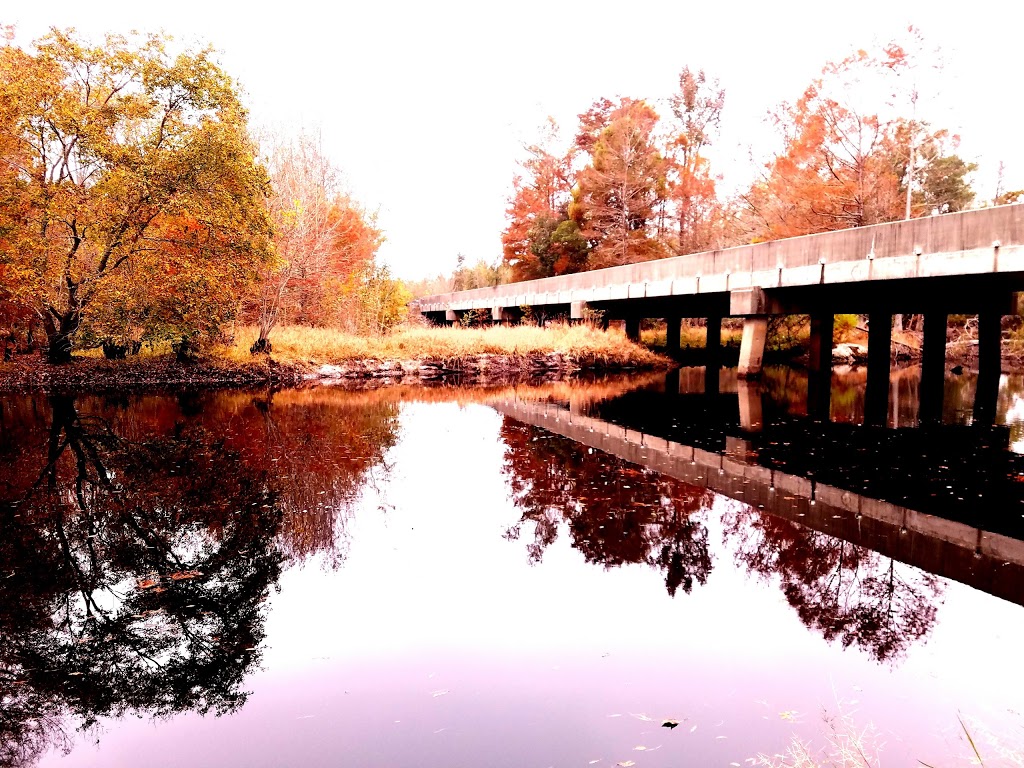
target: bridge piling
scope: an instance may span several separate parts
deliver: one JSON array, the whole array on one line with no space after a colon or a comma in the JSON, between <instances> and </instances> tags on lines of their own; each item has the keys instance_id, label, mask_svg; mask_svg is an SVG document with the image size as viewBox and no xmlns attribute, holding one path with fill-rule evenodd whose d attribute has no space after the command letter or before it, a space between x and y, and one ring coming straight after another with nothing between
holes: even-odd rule
<instances>
[{"instance_id":1,"label":"bridge piling","mask_svg":"<svg viewBox=\"0 0 1024 768\"><path fill-rule=\"evenodd\" d=\"M625 320L625 332L628 339L635 343L640 343L640 330L641 318L633 316L635 317L627 317Z\"/></svg>"},{"instance_id":2,"label":"bridge piling","mask_svg":"<svg viewBox=\"0 0 1024 768\"><path fill-rule=\"evenodd\" d=\"M722 318L719 316L711 316L706 319L705 363L709 368L713 366L717 369L720 364Z\"/></svg>"},{"instance_id":3,"label":"bridge piling","mask_svg":"<svg viewBox=\"0 0 1024 768\"><path fill-rule=\"evenodd\" d=\"M766 316L753 316L745 318L744 322L737 375L741 378L755 378L761 375L763 367L763 358L767 332L767 326L768 320Z\"/></svg>"},{"instance_id":4,"label":"bridge piling","mask_svg":"<svg viewBox=\"0 0 1024 768\"><path fill-rule=\"evenodd\" d=\"M989 311L978 314L978 359L979 373L977 381L973 413L974 421L978 423L992 424L996 415L1001 367L1001 330L1002 315L997 311Z\"/></svg>"},{"instance_id":5,"label":"bridge piling","mask_svg":"<svg viewBox=\"0 0 1024 768\"><path fill-rule=\"evenodd\" d=\"M808 414L817 419L827 421L830 414L831 379L834 319L834 314L830 312L816 312L811 315L809 347Z\"/></svg>"},{"instance_id":6,"label":"bridge piling","mask_svg":"<svg viewBox=\"0 0 1024 768\"><path fill-rule=\"evenodd\" d=\"M670 354L676 354L680 351L681 333L681 316L677 315L671 315L665 318L666 328L666 351Z\"/></svg>"},{"instance_id":7,"label":"bridge piling","mask_svg":"<svg viewBox=\"0 0 1024 768\"><path fill-rule=\"evenodd\" d=\"M892 314L872 311L869 316L868 365L868 374L865 409L865 417L868 424L881 426L885 424L888 412L888 403L889 383L891 367Z\"/></svg>"},{"instance_id":8,"label":"bridge piling","mask_svg":"<svg viewBox=\"0 0 1024 768\"><path fill-rule=\"evenodd\" d=\"M948 316L945 311L933 310L924 313L924 321L919 418L919 422L938 422L942 420L944 393L946 338Z\"/></svg>"}]
</instances>

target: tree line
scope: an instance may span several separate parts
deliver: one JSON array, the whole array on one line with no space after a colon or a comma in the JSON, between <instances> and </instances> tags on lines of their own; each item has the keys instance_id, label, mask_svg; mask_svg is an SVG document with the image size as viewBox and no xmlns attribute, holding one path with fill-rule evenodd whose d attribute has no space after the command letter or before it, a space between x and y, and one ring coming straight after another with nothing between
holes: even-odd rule
<instances>
[{"instance_id":1,"label":"tree line","mask_svg":"<svg viewBox=\"0 0 1024 768\"><path fill-rule=\"evenodd\" d=\"M779 137L776 154L761 166L749 187L731 196L722 195L709 150L719 138L726 93L720 82L699 69L682 68L676 89L659 113L650 101L635 98L599 99L581 114L567 147L558 125L550 117L536 142L527 146L514 181L503 236L503 262L512 280L531 279L787 237L961 210L973 205L976 195L968 179L977 166L956 155L958 137L916 117L920 72L932 64L919 33L911 27L905 45L894 42L826 64L795 102L781 104L768 115ZM991 202L1001 204L1016 201L1023 193L999 189Z\"/></svg>"},{"instance_id":2,"label":"tree line","mask_svg":"<svg viewBox=\"0 0 1024 768\"><path fill-rule=\"evenodd\" d=\"M399 320L405 303L404 291L375 257L384 237L374 217L347 190L314 136L253 135L235 81L217 64L212 49L181 49L169 36L108 36L98 45L56 28L26 49L15 44L9 28L0 47L0 335L7 335L6 353L44 345L52 362L67 361L73 349L100 347L112 358L137 352L143 343L172 342L180 358L194 355L203 345L229 338L234 323L257 324L260 333L252 352L268 352L273 328L284 321L337 326L356 332L381 332Z\"/></svg>"}]
</instances>

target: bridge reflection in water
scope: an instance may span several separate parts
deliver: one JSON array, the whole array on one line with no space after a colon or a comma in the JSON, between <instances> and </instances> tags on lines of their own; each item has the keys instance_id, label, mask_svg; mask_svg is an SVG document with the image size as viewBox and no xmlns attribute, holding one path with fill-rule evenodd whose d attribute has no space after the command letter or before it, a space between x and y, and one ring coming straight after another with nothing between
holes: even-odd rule
<instances>
[{"instance_id":1,"label":"bridge reflection in water","mask_svg":"<svg viewBox=\"0 0 1024 768\"><path fill-rule=\"evenodd\" d=\"M894 398L889 420L896 428L815 419L762 394L761 385L732 380L709 381L701 368L671 373L664 384L640 389L615 399L581 406L564 401L538 401L506 396L489 403L502 414L692 485L710 490L770 514L1024 606L1024 458L1009 450L1010 427L928 422L910 428L905 398ZM863 422L862 389L842 415ZM917 382L912 374L893 378L894 387L905 386L912 395ZM946 420L970 421L956 406L957 398L946 397L952 404ZM786 392L800 391L792 381L786 381Z\"/></svg>"}]
</instances>

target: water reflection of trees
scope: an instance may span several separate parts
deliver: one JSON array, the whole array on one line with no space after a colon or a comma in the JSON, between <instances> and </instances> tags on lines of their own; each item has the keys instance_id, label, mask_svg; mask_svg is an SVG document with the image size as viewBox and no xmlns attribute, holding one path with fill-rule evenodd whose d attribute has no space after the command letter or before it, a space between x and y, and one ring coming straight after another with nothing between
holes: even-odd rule
<instances>
[{"instance_id":1,"label":"water reflection of trees","mask_svg":"<svg viewBox=\"0 0 1024 768\"><path fill-rule=\"evenodd\" d=\"M128 440L99 415L80 413L70 398L54 397L46 405L25 397L13 407L49 421L44 432L18 428L44 425L30 419L6 418L0 441L0 527L0 683L4 704L0 719L0 763L29 764L54 740L61 740L60 724L66 715L87 727L98 718L138 710L161 716L186 710L228 712L246 700L240 682L258 657L264 628L260 605L280 574L282 556L276 544L282 513L266 473L241 467L236 453L200 425L181 425L170 433L139 441Z\"/></svg>"},{"instance_id":2,"label":"water reflection of trees","mask_svg":"<svg viewBox=\"0 0 1024 768\"><path fill-rule=\"evenodd\" d=\"M505 417L500 434L506 445L504 469L514 500L523 516L506 534L509 539L519 539L525 527L532 526L534 539L526 545L531 562L540 562L545 549L556 540L560 526L566 524L574 547L583 553L587 561L610 567L631 563L646 563L663 571L668 592L673 596L680 588L689 594L695 582L704 585L712 567L705 516L712 496L705 490L676 481L603 452L586 449L573 441Z\"/></svg>"},{"instance_id":3,"label":"water reflection of trees","mask_svg":"<svg viewBox=\"0 0 1024 768\"><path fill-rule=\"evenodd\" d=\"M806 626L821 633L827 641L838 640L844 647L857 646L881 662L901 658L910 646L930 634L943 593L942 581L933 575L883 556L874 551L737 503L724 517L726 544L734 550L737 563L753 574L766 579L777 577L788 602Z\"/></svg>"},{"instance_id":4,"label":"water reflection of trees","mask_svg":"<svg viewBox=\"0 0 1024 768\"><path fill-rule=\"evenodd\" d=\"M65 398L22 396L0 399L0 721L0 765L32 764L47 749L68 739L63 726L87 727L99 718L132 712L160 717L183 711L229 713L246 700L242 682L258 659L264 634L262 605L287 562L325 551L333 563L340 557L337 543L348 507L396 437L398 407L394 399L367 403L329 392L322 398L221 393L200 395Z\"/></svg>"}]
</instances>

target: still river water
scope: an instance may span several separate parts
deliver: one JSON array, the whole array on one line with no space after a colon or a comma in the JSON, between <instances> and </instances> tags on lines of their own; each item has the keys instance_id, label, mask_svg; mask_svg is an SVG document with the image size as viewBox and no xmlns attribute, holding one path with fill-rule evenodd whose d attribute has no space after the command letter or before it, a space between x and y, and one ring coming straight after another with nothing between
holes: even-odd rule
<instances>
[{"instance_id":1,"label":"still river water","mask_svg":"<svg viewBox=\"0 0 1024 768\"><path fill-rule=\"evenodd\" d=\"M972 377L948 377L943 424L917 426L917 371L893 372L888 426L863 426L864 375L835 375L828 421L806 417L806 380L797 370L777 369L752 391L723 369L717 393L705 393L703 369L685 369L675 375L493 388L341 389L59 396L0 395L0 764L56 766L745 766L789 748L794 737L822 745L832 730L860 732L885 765L960 765L970 753L961 718L990 766L1024 743L1024 430L1024 379L1003 377L996 427L971 425Z\"/></svg>"}]
</instances>

